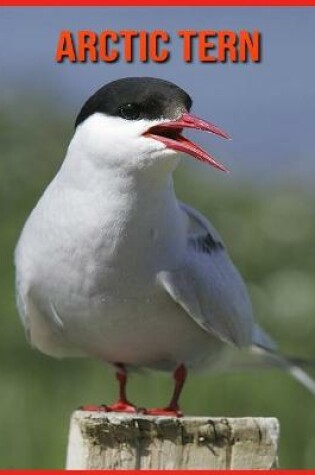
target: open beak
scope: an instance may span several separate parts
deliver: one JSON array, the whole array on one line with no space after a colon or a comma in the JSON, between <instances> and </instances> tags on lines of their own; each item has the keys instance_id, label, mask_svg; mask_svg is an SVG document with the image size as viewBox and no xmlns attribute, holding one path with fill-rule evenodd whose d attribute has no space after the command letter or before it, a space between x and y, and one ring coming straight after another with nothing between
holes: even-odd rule
<instances>
[{"instance_id":1,"label":"open beak","mask_svg":"<svg viewBox=\"0 0 315 475\"><path fill-rule=\"evenodd\" d=\"M166 145L168 148L189 154L199 160L207 163L223 171L228 171L225 167L214 159L210 154L180 134L184 128L191 128L212 133L226 139L230 137L222 130L216 126L189 113L185 112L178 119L159 124L150 128L143 135L158 140Z\"/></svg>"}]
</instances>

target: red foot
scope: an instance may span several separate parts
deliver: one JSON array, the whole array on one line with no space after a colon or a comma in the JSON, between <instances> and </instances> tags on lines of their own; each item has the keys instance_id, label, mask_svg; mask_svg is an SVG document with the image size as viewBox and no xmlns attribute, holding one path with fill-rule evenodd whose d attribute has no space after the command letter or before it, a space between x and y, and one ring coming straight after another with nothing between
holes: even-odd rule
<instances>
[{"instance_id":1,"label":"red foot","mask_svg":"<svg viewBox=\"0 0 315 475\"><path fill-rule=\"evenodd\" d=\"M165 408L159 408L145 409L143 412L144 414L149 415L168 416L177 417L183 417L183 413L182 412L179 408L177 409L167 407Z\"/></svg>"},{"instance_id":2,"label":"red foot","mask_svg":"<svg viewBox=\"0 0 315 475\"><path fill-rule=\"evenodd\" d=\"M132 413L136 413L137 412L137 408L133 405L129 403L125 402L118 401L118 402L113 404L109 406L107 406L107 411L118 412Z\"/></svg>"},{"instance_id":3,"label":"red foot","mask_svg":"<svg viewBox=\"0 0 315 475\"><path fill-rule=\"evenodd\" d=\"M131 404L118 401L118 402L111 405L110 406L104 405L96 406L98 405L89 405L82 406L78 409L82 411L101 412L120 412L131 413L135 413L137 412L137 408Z\"/></svg>"}]
</instances>

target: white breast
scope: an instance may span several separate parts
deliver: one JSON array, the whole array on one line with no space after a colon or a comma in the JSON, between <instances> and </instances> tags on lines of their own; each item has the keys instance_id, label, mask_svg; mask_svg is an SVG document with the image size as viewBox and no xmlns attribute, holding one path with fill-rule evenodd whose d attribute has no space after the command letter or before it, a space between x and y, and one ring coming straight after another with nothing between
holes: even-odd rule
<instances>
[{"instance_id":1,"label":"white breast","mask_svg":"<svg viewBox=\"0 0 315 475\"><path fill-rule=\"evenodd\" d=\"M120 361L135 365L154 366L173 366L178 362L200 360L206 355L211 337L191 320L156 283L156 274L161 270L178 266L186 249L185 221L177 203L171 179L159 181L157 176L150 182L121 174L107 170L105 175L87 167L86 174L81 170L76 173L74 182L67 167L63 167L46 191L28 220L24 229L16 251L17 289L21 313L33 344L46 353L58 356L81 352L98 356L110 362Z\"/></svg>"}]
</instances>

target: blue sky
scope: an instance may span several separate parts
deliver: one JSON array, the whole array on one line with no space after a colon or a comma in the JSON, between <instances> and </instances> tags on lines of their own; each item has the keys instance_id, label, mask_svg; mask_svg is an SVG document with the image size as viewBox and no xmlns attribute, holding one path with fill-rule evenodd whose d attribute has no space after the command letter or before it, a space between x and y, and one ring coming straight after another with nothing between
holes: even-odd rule
<instances>
[{"instance_id":1,"label":"blue sky","mask_svg":"<svg viewBox=\"0 0 315 475\"><path fill-rule=\"evenodd\" d=\"M36 91L54 101L62 109L66 109L71 116L75 116L83 101L96 89L105 83L122 76L155 76L165 78L175 82L187 90L194 98L194 113L211 120L226 129L233 138L232 142L222 142L214 138L198 136L200 144L211 148L236 175L249 175L258 178L277 178L283 176L310 179L315 170L314 119L315 93L315 8L307 8L98 8L86 7L82 8L1 8L0 17L0 62L1 66L0 85L0 101L8 101L18 93L27 96ZM126 64L122 61L114 64L58 64L53 60L60 30L69 30L89 29L98 32L107 29L119 30L124 29L148 30L163 29L169 32L172 38L171 48L172 54L171 60L163 64L141 63ZM181 43L175 32L181 29L203 29L260 30L263 37L263 58L261 64L185 64L181 57Z\"/></svg>"}]
</instances>

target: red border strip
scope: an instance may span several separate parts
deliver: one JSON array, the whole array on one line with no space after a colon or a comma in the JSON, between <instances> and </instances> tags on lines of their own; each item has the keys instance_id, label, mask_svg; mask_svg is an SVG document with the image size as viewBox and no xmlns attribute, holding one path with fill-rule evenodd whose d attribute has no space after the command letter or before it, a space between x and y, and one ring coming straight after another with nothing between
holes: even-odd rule
<instances>
[{"instance_id":1,"label":"red border strip","mask_svg":"<svg viewBox=\"0 0 315 475\"><path fill-rule=\"evenodd\" d=\"M28 6L33 7L37 6L46 7L72 7L76 6L81 7L111 6L112 7L124 6L133 7L141 6L156 7L183 7L187 6L192 7L210 6L221 7L279 7L302 7L315 6L315 0L301 0L300 2L297 0L242 0L93 0L87 3L87 0L13 0L0 0L0 6L12 7L13 6Z\"/></svg>"}]
</instances>

